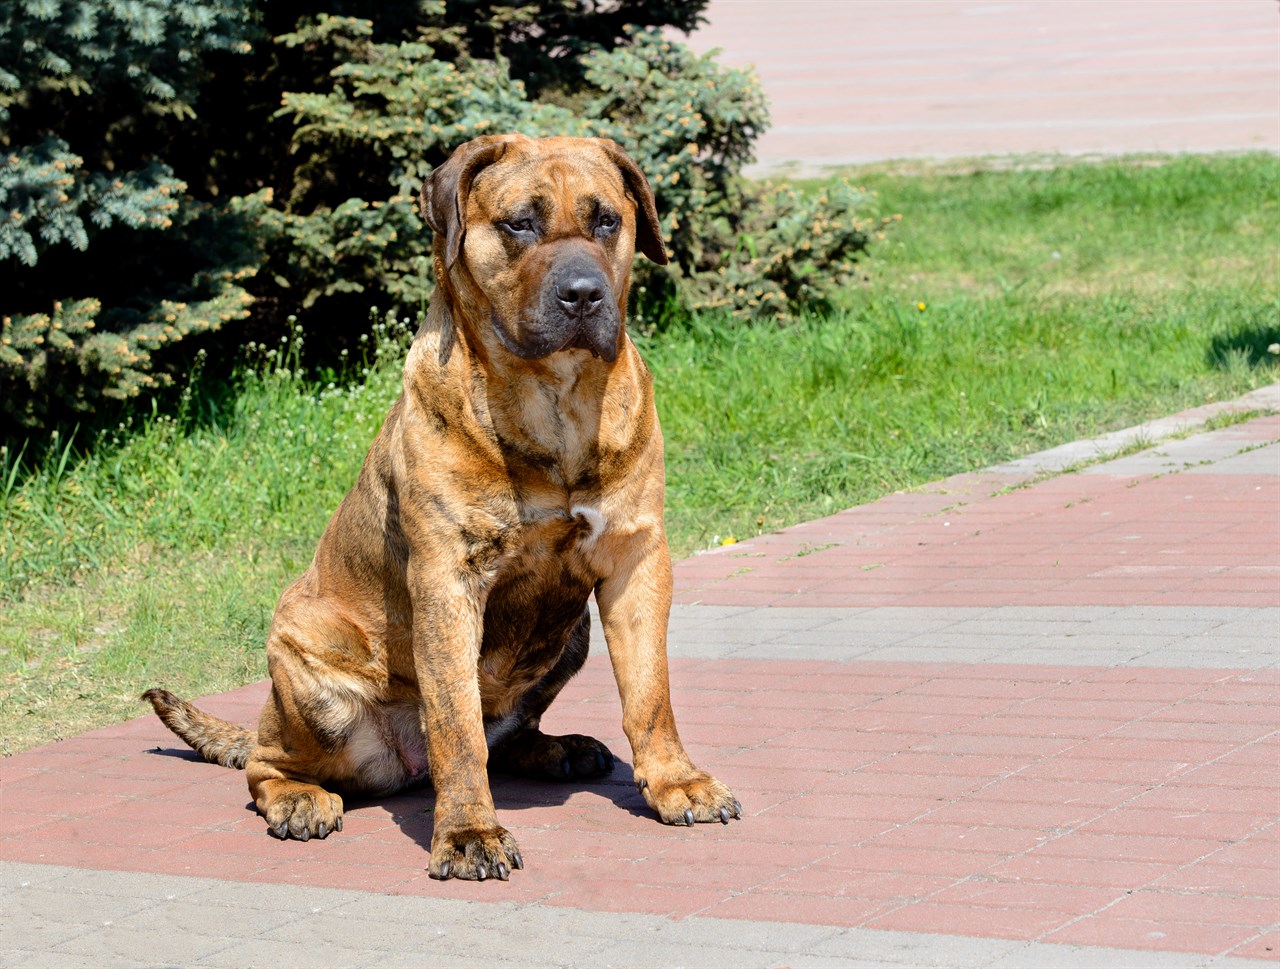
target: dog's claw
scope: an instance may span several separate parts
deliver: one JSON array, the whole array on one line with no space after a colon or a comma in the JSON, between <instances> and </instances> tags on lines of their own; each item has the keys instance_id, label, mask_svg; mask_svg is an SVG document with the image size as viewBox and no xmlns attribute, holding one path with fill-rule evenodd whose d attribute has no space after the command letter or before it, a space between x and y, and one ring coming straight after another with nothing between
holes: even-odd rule
<instances>
[{"instance_id":1,"label":"dog's claw","mask_svg":"<svg viewBox=\"0 0 1280 969\"><path fill-rule=\"evenodd\" d=\"M287 839L288 835L288 823L287 820L282 822L275 828L269 829L275 837L281 840Z\"/></svg>"},{"instance_id":2,"label":"dog's claw","mask_svg":"<svg viewBox=\"0 0 1280 969\"><path fill-rule=\"evenodd\" d=\"M310 832L308 828L303 828L298 836L298 840L305 842L310 839Z\"/></svg>"},{"instance_id":3,"label":"dog's claw","mask_svg":"<svg viewBox=\"0 0 1280 969\"><path fill-rule=\"evenodd\" d=\"M730 817L728 809L722 807L720 810L720 819L722 823L727 825L730 819Z\"/></svg>"},{"instance_id":4,"label":"dog's claw","mask_svg":"<svg viewBox=\"0 0 1280 969\"><path fill-rule=\"evenodd\" d=\"M499 862L496 866L495 870L495 874L498 879L504 881L508 880L509 876L509 868L503 863Z\"/></svg>"},{"instance_id":5,"label":"dog's claw","mask_svg":"<svg viewBox=\"0 0 1280 969\"><path fill-rule=\"evenodd\" d=\"M438 874L436 877L441 880L445 880L450 877L451 867L451 861L445 861L440 866Z\"/></svg>"},{"instance_id":6,"label":"dog's claw","mask_svg":"<svg viewBox=\"0 0 1280 969\"><path fill-rule=\"evenodd\" d=\"M487 879L488 875L487 868L483 865L478 865L476 871L478 881L483 881Z\"/></svg>"},{"instance_id":7,"label":"dog's claw","mask_svg":"<svg viewBox=\"0 0 1280 969\"><path fill-rule=\"evenodd\" d=\"M733 814L734 818L739 819L742 817L741 810L741 806L739 802L735 799L733 807L734 807L734 812Z\"/></svg>"},{"instance_id":8,"label":"dog's claw","mask_svg":"<svg viewBox=\"0 0 1280 969\"><path fill-rule=\"evenodd\" d=\"M688 826L693 826L695 822L694 814L691 809L687 809L684 813L684 823Z\"/></svg>"},{"instance_id":9,"label":"dog's claw","mask_svg":"<svg viewBox=\"0 0 1280 969\"><path fill-rule=\"evenodd\" d=\"M515 852L511 857L511 861L513 869L522 870L524 867L522 857L519 852Z\"/></svg>"},{"instance_id":10,"label":"dog's claw","mask_svg":"<svg viewBox=\"0 0 1280 969\"><path fill-rule=\"evenodd\" d=\"M333 830L340 833L343 829L343 820L340 814L334 821L334 826Z\"/></svg>"},{"instance_id":11,"label":"dog's claw","mask_svg":"<svg viewBox=\"0 0 1280 969\"><path fill-rule=\"evenodd\" d=\"M322 839L326 838L326 837L329 832L325 822L320 822L318 826L317 838Z\"/></svg>"}]
</instances>

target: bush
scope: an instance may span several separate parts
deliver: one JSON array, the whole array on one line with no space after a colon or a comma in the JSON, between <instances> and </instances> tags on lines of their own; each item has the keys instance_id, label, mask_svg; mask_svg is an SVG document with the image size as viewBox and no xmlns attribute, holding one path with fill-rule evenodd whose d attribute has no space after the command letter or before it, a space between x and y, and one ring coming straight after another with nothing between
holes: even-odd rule
<instances>
[{"instance_id":1,"label":"bush","mask_svg":"<svg viewBox=\"0 0 1280 969\"><path fill-rule=\"evenodd\" d=\"M0 254L17 269L0 299L0 414L30 424L53 423L162 386L192 358L191 339L237 319L249 321L208 344L214 368L250 339L277 338L295 312L309 335L310 363L327 365L352 346L369 304L408 314L422 309L431 289L428 231L413 202L424 177L463 140L496 131L612 136L632 153L653 182L672 263L665 269L637 260L637 318L650 329L667 314L722 308L743 319L775 319L820 304L871 237L870 198L844 185L811 199L790 189L755 186L740 176L769 117L755 76L696 55L653 28L696 26L706 1L542 0L514 5L473 0L330 0L324 13L310 0L80 0L0 0L0 142Z\"/></svg>"},{"instance_id":2,"label":"bush","mask_svg":"<svg viewBox=\"0 0 1280 969\"><path fill-rule=\"evenodd\" d=\"M149 0L60 3L49 0L0 0L0 258L8 261L0 318L0 417L26 424L93 408L100 397L125 398L166 382L168 374L157 366L152 352L248 315L250 298L241 283L255 272L259 254L215 208L197 201L161 155L192 117L207 57L247 53L254 28L246 0ZM157 269L169 269L174 274L160 279ZM210 232L218 243L206 248Z\"/></svg>"},{"instance_id":3,"label":"bush","mask_svg":"<svg viewBox=\"0 0 1280 969\"><path fill-rule=\"evenodd\" d=\"M845 281L853 261L867 246L872 232L884 226L871 217L872 198L844 181L816 195L806 195L787 185L771 186L747 182L739 173L753 158L753 144L770 122L760 82L750 72L721 67L710 54L699 56L653 32L641 32L629 47L587 56L585 80L596 90L585 117L603 120L591 125L592 133L612 137L629 151L647 174L654 189L672 264L664 269L638 262L640 288L660 303L674 301L677 312L723 310L742 320L782 318L826 305L827 294ZM639 306L641 318L651 307Z\"/></svg>"},{"instance_id":4,"label":"bush","mask_svg":"<svg viewBox=\"0 0 1280 969\"><path fill-rule=\"evenodd\" d=\"M287 213L268 216L280 241L278 269L305 307L340 290L387 295L396 306L415 308L433 286L428 271L429 234L414 212L414 190L457 143L490 132L612 137L633 155L652 183L672 263L665 268L637 261L638 317L652 320L655 308L673 307L676 313L723 309L742 319L776 319L824 305L827 293L844 281L853 260L883 223L870 216L872 198L844 183L811 198L787 186L759 186L740 177L756 139L768 124L767 106L758 81L750 72L727 68L653 31L630 30L625 46L592 52L582 59L584 86L551 101L531 101L504 59L440 61L431 45L419 42L374 43L372 22L323 16L280 40L289 45L323 44L341 48L349 59L333 70L327 92L285 93L281 113L294 119L294 143L308 159L300 169L299 198L309 196L305 181L326 177L354 151L370 167L382 165L392 197L385 203L348 198L339 207L295 205ZM576 112L563 105L572 97L579 106Z\"/></svg>"}]
</instances>

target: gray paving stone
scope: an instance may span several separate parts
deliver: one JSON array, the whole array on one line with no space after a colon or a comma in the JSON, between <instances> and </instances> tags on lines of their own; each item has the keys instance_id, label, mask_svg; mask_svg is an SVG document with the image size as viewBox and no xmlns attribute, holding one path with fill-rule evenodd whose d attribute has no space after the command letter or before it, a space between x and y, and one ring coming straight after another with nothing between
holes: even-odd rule
<instances>
[{"instance_id":1,"label":"gray paving stone","mask_svg":"<svg viewBox=\"0 0 1280 969\"><path fill-rule=\"evenodd\" d=\"M992 969L1023 969L1028 966L1034 966L1038 969L1078 969L1085 966L1095 969L1198 969L1212 967L1227 969L1257 969L1269 963L1250 960L1170 952L1119 950L1083 946L1030 943L1023 949L999 957L991 963Z\"/></svg>"},{"instance_id":2,"label":"gray paving stone","mask_svg":"<svg viewBox=\"0 0 1280 969\"><path fill-rule=\"evenodd\" d=\"M415 896L392 896L350 891L347 898L336 905L323 910L336 918L359 921L374 920L422 926L443 926L456 924L459 916L458 903L450 899ZM484 909L477 909L468 921L482 917L499 921L515 919L521 909L519 903L498 902L485 903Z\"/></svg>"},{"instance_id":3,"label":"gray paving stone","mask_svg":"<svg viewBox=\"0 0 1280 969\"><path fill-rule=\"evenodd\" d=\"M1264 609L1250 615L1235 617L1216 626L1213 631L1216 636L1234 636L1255 637L1274 642L1280 639L1280 609Z\"/></svg>"},{"instance_id":4,"label":"gray paving stone","mask_svg":"<svg viewBox=\"0 0 1280 969\"><path fill-rule=\"evenodd\" d=\"M1252 392L1237 400L1207 405L1190 412L1151 421L1085 441L1077 441L996 466L986 470L999 474L1031 474L1054 473L1086 464L1085 473L1116 474L1115 468L1136 458L1140 464L1150 451L1182 454L1195 465L1207 452L1217 449L1213 431L1195 433L1210 416L1231 411L1258 410L1277 410L1280 391L1275 384ZM1145 445L1146 449L1138 454L1107 460L1107 456L1136 445ZM1190 436L1183 440L1168 440L1189 432ZM1234 453L1249 445L1237 442Z\"/></svg>"},{"instance_id":5,"label":"gray paving stone","mask_svg":"<svg viewBox=\"0 0 1280 969\"><path fill-rule=\"evenodd\" d=\"M1156 613L1145 616L1131 616L1127 610L1107 618L1105 625L1106 632L1110 635L1124 636L1147 635L1174 639L1207 634L1223 623L1214 616L1167 616ZM1081 624L1079 628L1088 629L1087 625Z\"/></svg>"},{"instance_id":6,"label":"gray paving stone","mask_svg":"<svg viewBox=\"0 0 1280 969\"><path fill-rule=\"evenodd\" d=\"M97 891L55 891L35 886L8 894L5 898L5 913L11 917L29 919L34 922L61 923L78 926L102 927L143 910L156 902L123 891L114 892L100 881L96 881ZM123 881L127 879L127 873L114 873Z\"/></svg>"},{"instance_id":7,"label":"gray paving stone","mask_svg":"<svg viewBox=\"0 0 1280 969\"><path fill-rule=\"evenodd\" d=\"M103 967L123 966L124 962L117 960L113 963L109 961L95 960L88 956L78 957L65 954L57 954L44 950L0 948L0 969L82 969L97 969Z\"/></svg>"},{"instance_id":8,"label":"gray paving stone","mask_svg":"<svg viewBox=\"0 0 1280 969\"><path fill-rule=\"evenodd\" d=\"M861 960L880 965L924 967L986 967L995 959L1008 954L1026 944L1007 940L966 938L868 929L845 929L835 936L816 945L808 955L820 958L832 957Z\"/></svg>"},{"instance_id":9,"label":"gray paving stone","mask_svg":"<svg viewBox=\"0 0 1280 969\"><path fill-rule=\"evenodd\" d=\"M113 899L132 898L152 902L169 901L184 898L199 890L199 886L192 883L190 878L176 875L158 875L152 875L144 884L122 879L110 886L106 894ZM77 871L70 871L65 874L41 883L42 887L54 893L76 896L87 895ZM35 868L44 866L29 866Z\"/></svg>"},{"instance_id":10,"label":"gray paving stone","mask_svg":"<svg viewBox=\"0 0 1280 969\"><path fill-rule=\"evenodd\" d=\"M173 925L160 929L143 930L116 925L98 927L51 949L51 955L88 959L95 966L170 966L209 965L212 958L227 946L226 938L192 935L182 926Z\"/></svg>"},{"instance_id":11,"label":"gray paving stone","mask_svg":"<svg viewBox=\"0 0 1280 969\"><path fill-rule=\"evenodd\" d=\"M853 648L875 648L897 644L920 635L918 628L899 622L892 625L861 629L850 626L817 628L800 632L783 634L770 641L779 645L826 645Z\"/></svg>"},{"instance_id":12,"label":"gray paving stone","mask_svg":"<svg viewBox=\"0 0 1280 969\"><path fill-rule=\"evenodd\" d=\"M1057 649L1063 653L1061 662L1071 662L1071 655L1076 652L1114 650L1118 657L1132 658L1155 650L1166 648L1178 640L1170 636L1150 633L1118 633L1111 630L1109 623L1100 623L1087 625L1074 634L1043 639L1035 645L1042 648Z\"/></svg>"},{"instance_id":13,"label":"gray paving stone","mask_svg":"<svg viewBox=\"0 0 1280 969\"><path fill-rule=\"evenodd\" d=\"M1142 655L1140 651L1130 654L1126 657L1117 649L1089 649L1065 651L1059 647L1037 647L1022 647L1002 654L996 660L1001 663L1032 665L1096 666L1106 667L1135 664Z\"/></svg>"},{"instance_id":14,"label":"gray paving stone","mask_svg":"<svg viewBox=\"0 0 1280 969\"><path fill-rule=\"evenodd\" d=\"M758 608L744 611L722 621L712 628L749 632L758 634L771 631L788 632L799 630L822 628L832 624L834 617L828 614L827 610L793 607L771 607L762 609Z\"/></svg>"},{"instance_id":15,"label":"gray paving stone","mask_svg":"<svg viewBox=\"0 0 1280 969\"><path fill-rule=\"evenodd\" d=\"M99 927L89 922L80 923L68 921L47 920L29 913L22 915L18 913L6 911L0 918L0 937L7 944L17 943L29 951L51 952L59 946L85 935L92 935Z\"/></svg>"},{"instance_id":16,"label":"gray paving stone","mask_svg":"<svg viewBox=\"0 0 1280 969\"><path fill-rule=\"evenodd\" d=\"M1031 640L1044 636L1069 634L1088 628L1088 621L1068 614L1059 617L1035 619L1031 618L1006 618L1000 615L973 619L959 619L946 628L949 633L982 636L990 635L1005 636L1020 636Z\"/></svg>"},{"instance_id":17,"label":"gray paving stone","mask_svg":"<svg viewBox=\"0 0 1280 969\"><path fill-rule=\"evenodd\" d=\"M779 964L777 951L763 952L747 950L736 947L707 946L687 943L676 944L663 942L659 943L622 940L602 947L593 957L592 964L607 967L663 966L668 967L687 967L691 969L722 969L726 966L757 967L761 969Z\"/></svg>"},{"instance_id":18,"label":"gray paving stone","mask_svg":"<svg viewBox=\"0 0 1280 969\"><path fill-rule=\"evenodd\" d=\"M290 910L288 905L276 906L274 897L269 907L248 903L233 905L215 905L183 899L165 900L114 921L116 927L142 933L176 931L190 937L224 938L230 934L246 937L270 937L270 933L293 922L302 914L311 915L316 913Z\"/></svg>"},{"instance_id":19,"label":"gray paving stone","mask_svg":"<svg viewBox=\"0 0 1280 969\"><path fill-rule=\"evenodd\" d=\"M1157 668L1242 669L1261 669L1275 666L1278 661L1272 651L1258 651L1250 660L1250 654L1237 652L1227 653L1205 650L1160 650L1150 652L1136 658L1129 665Z\"/></svg>"},{"instance_id":20,"label":"gray paving stone","mask_svg":"<svg viewBox=\"0 0 1280 969\"><path fill-rule=\"evenodd\" d=\"M716 627L706 627L687 633L680 631L670 631L668 635L668 648L713 652L723 648L729 648L777 640L787 634L782 630L753 630L745 627L724 629Z\"/></svg>"},{"instance_id":21,"label":"gray paving stone","mask_svg":"<svg viewBox=\"0 0 1280 969\"><path fill-rule=\"evenodd\" d=\"M1083 473L1136 476L1188 471L1215 473L1260 473L1255 470L1236 470L1230 463L1244 452L1249 453L1257 446L1252 442L1217 435L1214 431L1180 440L1168 441L1155 448L1083 469ZM1278 467L1274 458L1269 468Z\"/></svg>"},{"instance_id":22,"label":"gray paving stone","mask_svg":"<svg viewBox=\"0 0 1280 969\"><path fill-rule=\"evenodd\" d=\"M1280 472L1280 444L1272 444L1264 447L1247 450L1209 465L1198 465L1186 469L1187 473L1196 474L1217 474L1274 475Z\"/></svg>"},{"instance_id":23,"label":"gray paving stone","mask_svg":"<svg viewBox=\"0 0 1280 969\"><path fill-rule=\"evenodd\" d=\"M1280 621L1280 607L1268 607L1156 605L1111 607L1114 612L1123 609L1125 619L1142 619L1171 620L1186 619L1192 621L1204 620L1211 621L1216 625L1236 620L1258 621L1269 615L1275 619Z\"/></svg>"},{"instance_id":24,"label":"gray paving stone","mask_svg":"<svg viewBox=\"0 0 1280 969\"><path fill-rule=\"evenodd\" d=\"M235 940L213 952L205 953L197 957L189 956L175 960L173 964L201 969L243 969L247 967L268 967L272 969L313 969L324 966L356 969L369 964L378 953L343 947L298 944L273 940L249 939ZM156 963L136 962L133 965L153 965Z\"/></svg>"},{"instance_id":25,"label":"gray paving stone","mask_svg":"<svg viewBox=\"0 0 1280 969\"><path fill-rule=\"evenodd\" d=\"M193 879L185 879L193 883L193 890L182 898L188 902L212 907L262 909L270 907L278 911L297 913L319 913L357 902L366 897L365 893L342 889L314 888L296 885L287 895L281 895L271 883L247 883Z\"/></svg>"},{"instance_id":26,"label":"gray paving stone","mask_svg":"<svg viewBox=\"0 0 1280 969\"><path fill-rule=\"evenodd\" d=\"M671 922L663 927L663 935L669 942L708 945L719 945L765 951L779 942L778 923L702 917L695 916L684 920ZM788 943L791 948L807 951L838 935L842 930L836 927L795 924L788 928Z\"/></svg>"},{"instance_id":27,"label":"gray paving stone","mask_svg":"<svg viewBox=\"0 0 1280 969\"><path fill-rule=\"evenodd\" d=\"M1105 619L1128 607L1112 606L1050 606L1014 605L1009 606L985 607L981 610L993 618L1017 620L1022 619L1040 620L1047 619L1060 619L1073 621L1094 622ZM965 616L969 610L962 607L948 610L957 617Z\"/></svg>"},{"instance_id":28,"label":"gray paving stone","mask_svg":"<svg viewBox=\"0 0 1280 969\"><path fill-rule=\"evenodd\" d=\"M805 643L771 644L746 645L724 657L739 659L781 659L801 661L825 661L848 662L867 657L876 647L838 644Z\"/></svg>"},{"instance_id":29,"label":"gray paving stone","mask_svg":"<svg viewBox=\"0 0 1280 969\"><path fill-rule=\"evenodd\" d=\"M954 625L942 630L916 635L900 641L897 646L926 648L949 654L955 651L972 651L977 650L998 652L1020 648L1029 644L1043 645L1045 641L1043 637L989 633L976 633L959 630Z\"/></svg>"},{"instance_id":30,"label":"gray paving stone","mask_svg":"<svg viewBox=\"0 0 1280 969\"><path fill-rule=\"evenodd\" d=\"M938 629L951 625L961 618L973 618L994 612L997 607L969 607L965 608L884 606L871 609L859 610L854 614L847 614L834 621L832 625L852 624L858 627L873 627L879 624L889 624L907 621L914 623L921 629ZM833 613L838 610L825 610Z\"/></svg>"},{"instance_id":31,"label":"gray paving stone","mask_svg":"<svg viewBox=\"0 0 1280 969\"><path fill-rule=\"evenodd\" d=\"M680 604L673 604L671 612L672 623L676 622L702 625L720 622L738 615L752 611L752 607L744 606L727 606L715 605L691 606Z\"/></svg>"},{"instance_id":32,"label":"gray paving stone","mask_svg":"<svg viewBox=\"0 0 1280 969\"><path fill-rule=\"evenodd\" d=\"M49 866L13 862L0 867L0 898L5 897L10 891L44 886L52 882L56 882L67 877L67 870Z\"/></svg>"},{"instance_id":33,"label":"gray paving stone","mask_svg":"<svg viewBox=\"0 0 1280 969\"><path fill-rule=\"evenodd\" d=\"M547 953L507 955L503 952L460 953L444 947L428 947L414 952L378 954L364 965L372 969L417 969L423 966L446 966L450 969L523 969L538 969L542 967L567 967L573 965L560 960L555 960Z\"/></svg>"},{"instance_id":34,"label":"gray paving stone","mask_svg":"<svg viewBox=\"0 0 1280 969\"><path fill-rule=\"evenodd\" d=\"M941 649L928 645L912 645L900 644L887 647L875 649L857 658L870 661L883 662L941 662L970 663L1001 662L1001 650L985 649L978 647L954 647Z\"/></svg>"},{"instance_id":35,"label":"gray paving stone","mask_svg":"<svg viewBox=\"0 0 1280 969\"><path fill-rule=\"evenodd\" d=\"M722 635L711 627L671 636L670 655L677 658L803 659L842 662L873 661L1035 663L1090 666L1136 665L1253 668L1280 661L1280 608L1236 607L1011 607L960 609L890 607L881 609L792 609L802 627L795 632L772 627L751 631L751 616L770 617L773 607L756 607L738 615L739 627Z\"/></svg>"}]
</instances>

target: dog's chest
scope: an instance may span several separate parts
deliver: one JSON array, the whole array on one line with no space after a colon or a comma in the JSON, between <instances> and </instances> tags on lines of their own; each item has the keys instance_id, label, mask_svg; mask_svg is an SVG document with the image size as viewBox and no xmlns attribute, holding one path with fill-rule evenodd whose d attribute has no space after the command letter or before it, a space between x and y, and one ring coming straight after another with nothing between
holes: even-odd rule
<instances>
[{"instance_id":1,"label":"dog's chest","mask_svg":"<svg viewBox=\"0 0 1280 969\"><path fill-rule=\"evenodd\" d=\"M486 716L503 715L558 662L574 630L582 620L589 597L599 577L587 553L608 527L603 515L595 506L581 505L522 524L517 545L506 555L487 598L479 669L482 701Z\"/></svg>"}]
</instances>

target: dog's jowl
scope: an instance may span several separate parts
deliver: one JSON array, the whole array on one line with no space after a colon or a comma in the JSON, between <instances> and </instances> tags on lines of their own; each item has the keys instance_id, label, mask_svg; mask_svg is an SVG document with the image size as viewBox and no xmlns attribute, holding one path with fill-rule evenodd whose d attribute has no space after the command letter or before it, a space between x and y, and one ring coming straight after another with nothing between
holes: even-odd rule
<instances>
[{"instance_id":1,"label":"dog's jowl","mask_svg":"<svg viewBox=\"0 0 1280 969\"><path fill-rule=\"evenodd\" d=\"M305 840L342 830L342 793L383 794L429 778L437 793L429 871L434 877L503 878L523 864L518 846L496 817L486 769L559 780L594 778L613 769L611 751L592 737L541 733L539 718L588 656L588 596L595 594L620 694L637 785L663 822L727 821L741 812L730 790L689 761L677 733L670 703L665 639L673 580L663 525L663 451L649 374L624 330L630 268L636 249L659 264L667 261L652 195L633 159L608 140L495 136L464 143L423 185L420 208L434 233L435 297L406 360L403 389L368 453L362 472L325 529L310 569L280 597L267 642L271 690L255 734L202 712L162 689L145 693L165 723L208 760L246 770L252 798L274 835Z\"/></svg>"}]
</instances>

